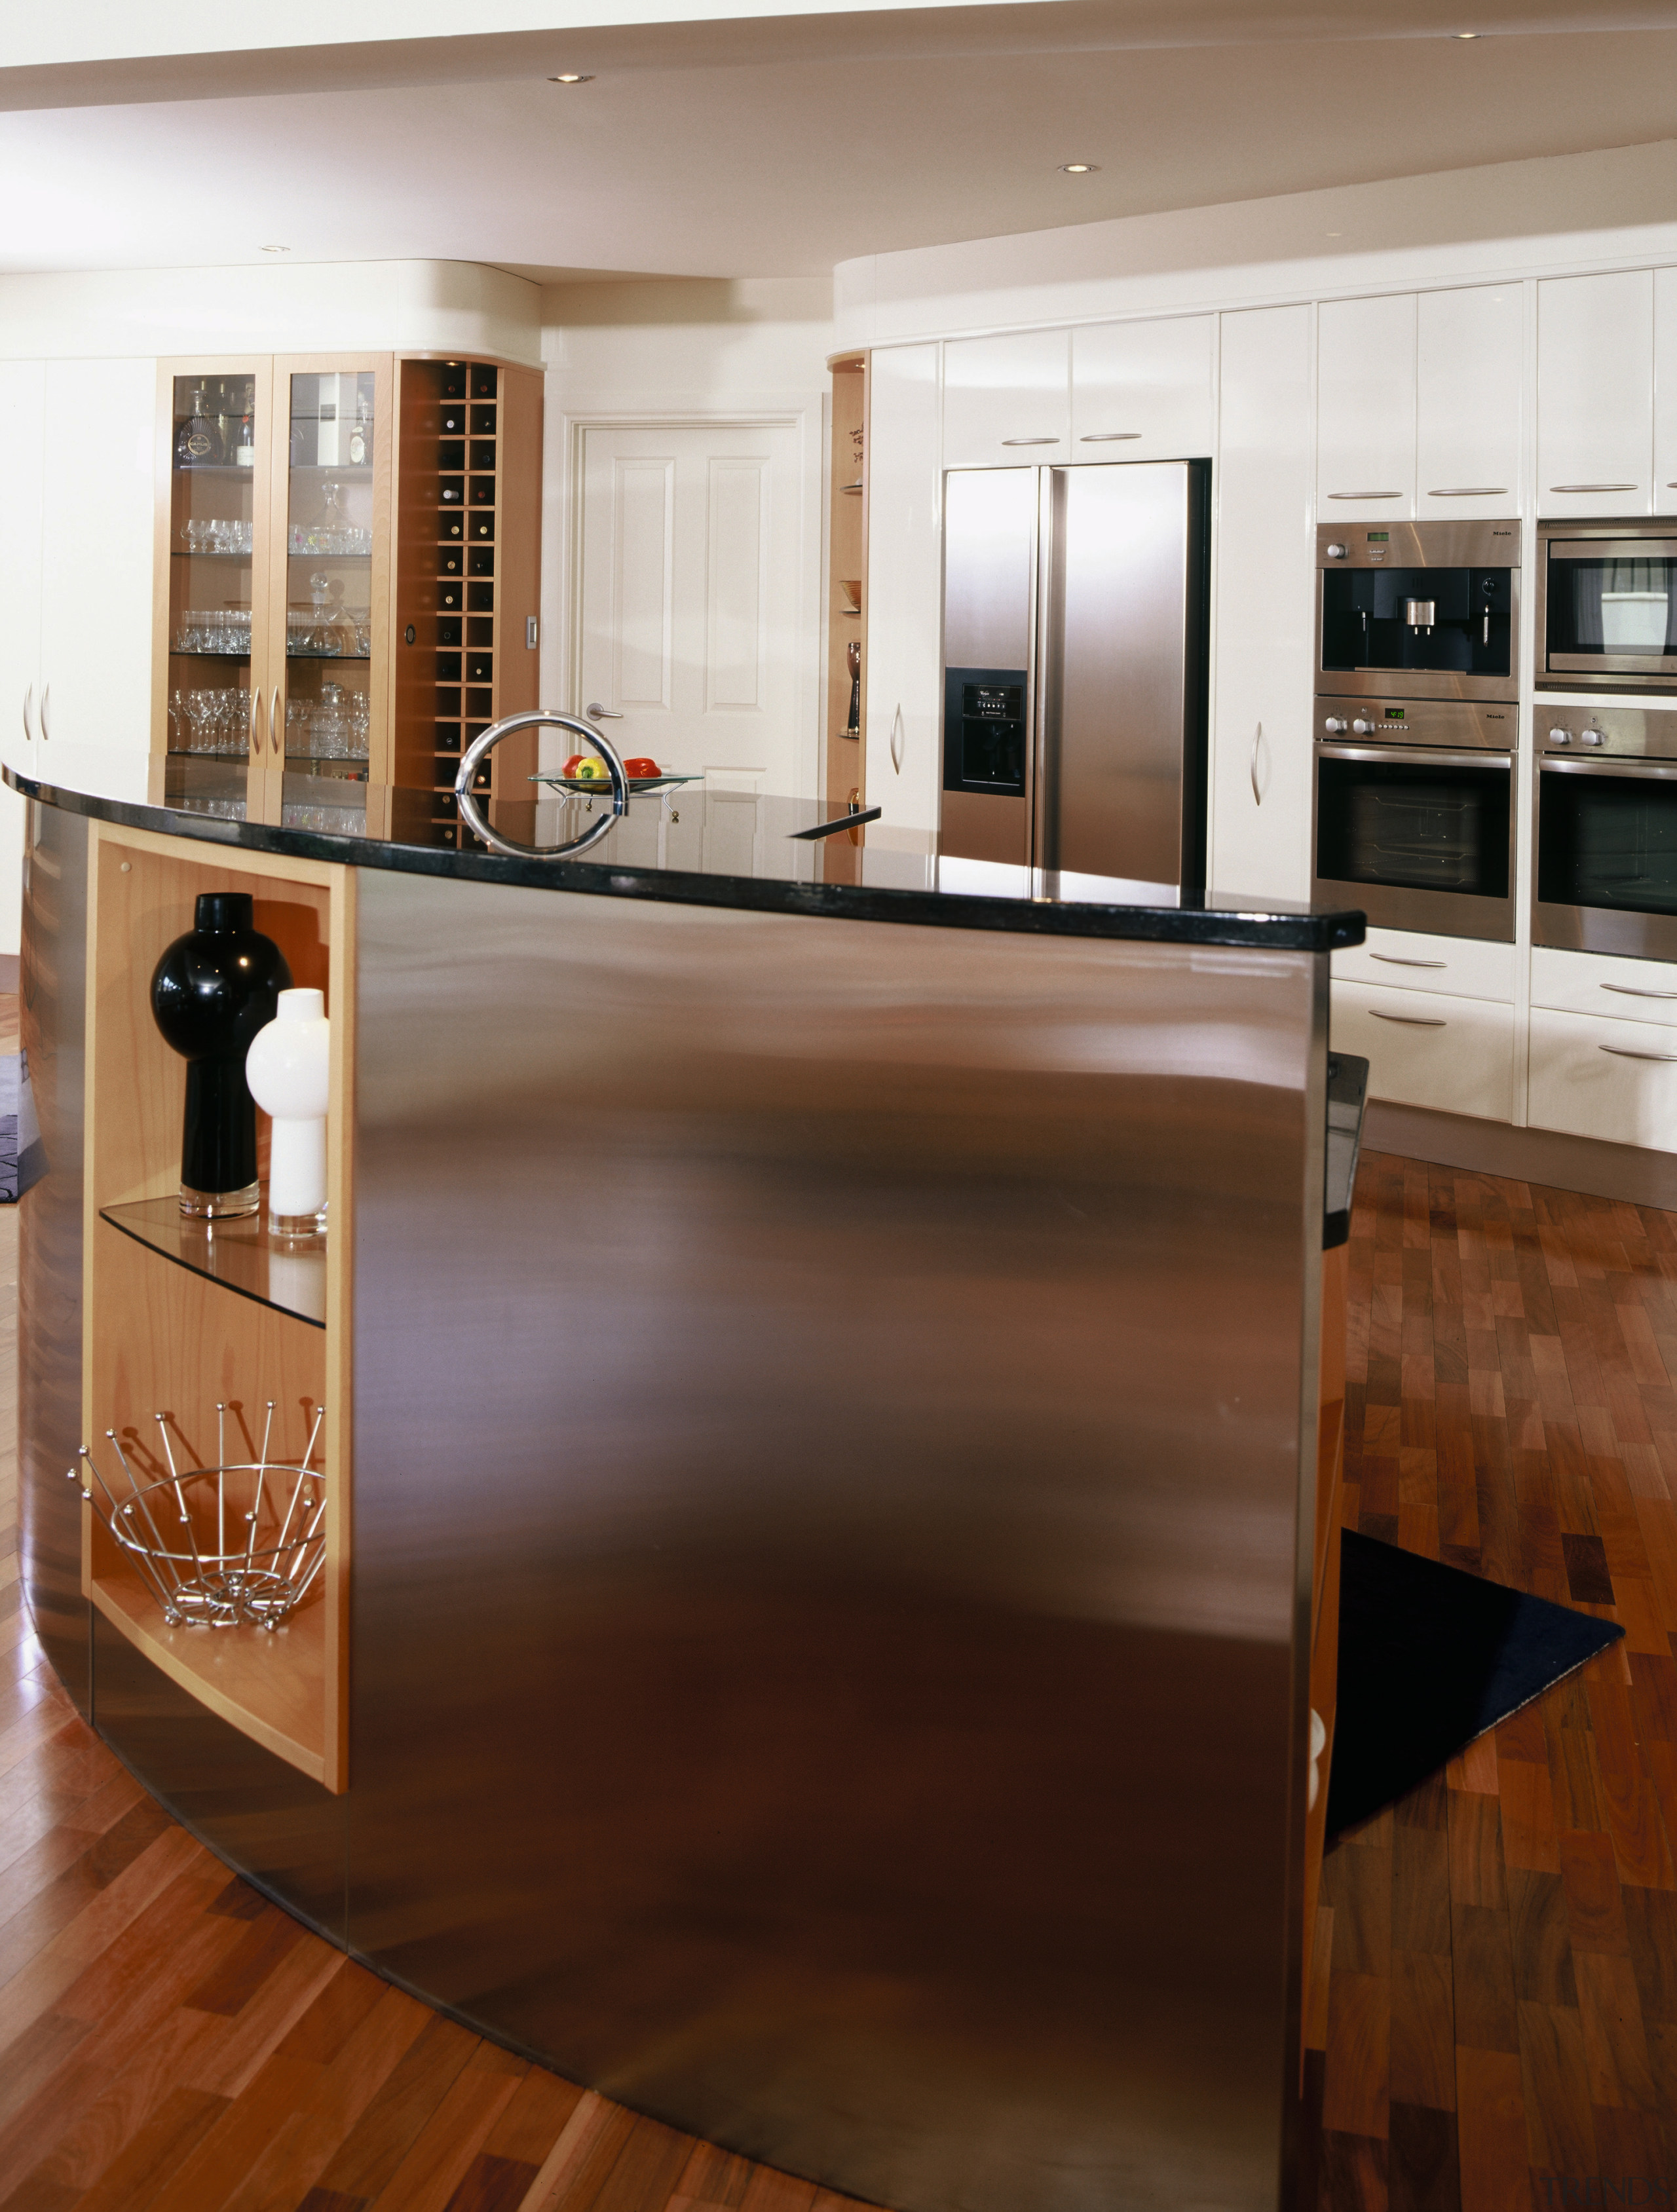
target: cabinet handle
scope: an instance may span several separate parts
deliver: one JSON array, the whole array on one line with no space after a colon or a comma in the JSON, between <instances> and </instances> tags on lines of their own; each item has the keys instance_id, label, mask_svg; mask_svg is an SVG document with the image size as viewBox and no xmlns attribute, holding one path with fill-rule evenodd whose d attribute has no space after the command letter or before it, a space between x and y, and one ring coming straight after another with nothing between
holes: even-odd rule
<instances>
[{"instance_id":1,"label":"cabinet handle","mask_svg":"<svg viewBox=\"0 0 1677 2212\"><path fill-rule=\"evenodd\" d=\"M1370 490L1328 494L1329 500L1344 501L1382 500L1401 498L1404 496L1402 492L1394 490L1388 491Z\"/></svg>"},{"instance_id":2,"label":"cabinet handle","mask_svg":"<svg viewBox=\"0 0 1677 2212\"><path fill-rule=\"evenodd\" d=\"M1412 968L1441 969L1448 964L1441 960L1428 960L1384 955L1371 951L1369 957L1386 964L1394 964Z\"/></svg>"},{"instance_id":3,"label":"cabinet handle","mask_svg":"<svg viewBox=\"0 0 1677 2212\"><path fill-rule=\"evenodd\" d=\"M252 689L248 720L250 751L253 757L259 755L261 743L260 723L262 700L259 688L253 685Z\"/></svg>"},{"instance_id":4,"label":"cabinet handle","mask_svg":"<svg viewBox=\"0 0 1677 2212\"><path fill-rule=\"evenodd\" d=\"M1251 786L1255 806L1261 807L1261 793L1258 775L1258 761L1262 736L1262 726L1261 720L1256 725L1249 768Z\"/></svg>"},{"instance_id":5,"label":"cabinet handle","mask_svg":"<svg viewBox=\"0 0 1677 2212\"><path fill-rule=\"evenodd\" d=\"M1677 1062L1677 1054L1643 1051L1606 1044L1600 1044L1597 1048L1612 1054L1640 1060L1666 1062Z\"/></svg>"},{"instance_id":6,"label":"cabinet handle","mask_svg":"<svg viewBox=\"0 0 1677 2212\"><path fill-rule=\"evenodd\" d=\"M1056 436L1037 436L1009 438L1000 441L1004 447L1039 447L1060 443L1061 440Z\"/></svg>"},{"instance_id":7,"label":"cabinet handle","mask_svg":"<svg viewBox=\"0 0 1677 2212\"><path fill-rule=\"evenodd\" d=\"M1079 442L1116 442L1139 440L1144 434L1138 432L1110 432L1097 434L1081 434Z\"/></svg>"},{"instance_id":8,"label":"cabinet handle","mask_svg":"<svg viewBox=\"0 0 1677 2212\"><path fill-rule=\"evenodd\" d=\"M26 742L34 743L33 734L30 723L30 713L33 702L33 683L26 688L22 706L22 720Z\"/></svg>"},{"instance_id":9,"label":"cabinet handle","mask_svg":"<svg viewBox=\"0 0 1677 2212\"><path fill-rule=\"evenodd\" d=\"M1429 490L1426 495L1432 497L1455 497L1507 495L1509 488L1498 486L1480 486L1476 487L1437 488Z\"/></svg>"},{"instance_id":10,"label":"cabinet handle","mask_svg":"<svg viewBox=\"0 0 1677 2212\"><path fill-rule=\"evenodd\" d=\"M1639 487L1633 482L1619 483L1577 483L1556 484L1550 487L1552 494L1598 494L1636 490Z\"/></svg>"},{"instance_id":11,"label":"cabinet handle","mask_svg":"<svg viewBox=\"0 0 1677 2212\"><path fill-rule=\"evenodd\" d=\"M1427 1018L1400 1015L1370 1008L1367 1010L1374 1018L1405 1025L1443 1027L1448 1024L1443 1018Z\"/></svg>"},{"instance_id":12,"label":"cabinet handle","mask_svg":"<svg viewBox=\"0 0 1677 2212\"><path fill-rule=\"evenodd\" d=\"M44 687L38 715L41 739L50 740L50 730L48 716L48 707L50 697L50 684Z\"/></svg>"},{"instance_id":13,"label":"cabinet handle","mask_svg":"<svg viewBox=\"0 0 1677 2212\"><path fill-rule=\"evenodd\" d=\"M283 732L277 728L280 689L275 685L270 693L268 714L269 738L270 750L279 750L283 744Z\"/></svg>"},{"instance_id":14,"label":"cabinet handle","mask_svg":"<svg viewBox=\"0 0 1677 2212\"><path fill-rule=\"evenodd\" d=\"M1661 991L1603 982L1598 987L1604 990L1617 994L1657 1000L1677 1000L1677 991Z\"/></svg>"},{"instance_id":15,"label":"cabinet handle","mask_svg":"<svg viewBox=\"0 0 1677 2212\"><path fill-rule=\"evenodd\" d=\"M906 732L900 702L896 706L891 726L889 750L894 770L900 776L904 754Z\"/></svg>"}]
</instances>

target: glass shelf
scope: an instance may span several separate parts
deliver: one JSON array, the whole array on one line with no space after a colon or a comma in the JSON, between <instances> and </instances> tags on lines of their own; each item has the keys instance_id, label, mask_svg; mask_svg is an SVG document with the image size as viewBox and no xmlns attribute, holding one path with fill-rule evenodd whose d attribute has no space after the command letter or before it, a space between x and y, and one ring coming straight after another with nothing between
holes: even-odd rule
<instances>
[{"instance_id":1,"label":"glass shelf","mask_svg":"<svg viewBox=\"0 0 1677 2212\"><path fill-rule=\"evenodd\" d=\"M326 1318L326 1261L325 1237L293 1240L271 1236L261 1214L210 1223L182 1216L177 1198L170 1197L100 1208L100 1218L178 1266L219 1284L234 1292L324 1329Z\"/></svg>"},{"instance_id":2,"label":"glass shelf","mask_svg":"<svg viewBox=\"0 0 1677 2212\"><path fill-rule=\"evenodd\" d=\"M244 761L249 757L249 747L242 739L236 749L216 750L170 747L165 756L169 759L222 762Z\"/></svg>"},{"instance_id":3,"label":"glass shelf","mask_svg":"<svg viewBox=\"0 0 1677 2212\"><path fill-rule=\"evenodd\" d=\"M253 465L175 462L173 465L174 473L182 474L234 477L253 480L255 472Z\"/></svg>"},{"instance_id":4,"label":"glass shelf","mask_svg":"<svg viewBox=\"0 0 1677 2212\"><path fill-rule=\"evenodd\" d=\"M294 562L331 562L365 564L371 563L372 552L306 550L291 544L288 550L288 558Z\"/></svg>"},{"instance_id":5,"label":"glass shelf","mask_svg":"<svg viewBox=\"0 0 1677 2212\"><path fill-rule=\"evenodd\" d=\"M610 798L612 787L608 778L589 779L567 778L556 773L538 773L527 778L571 795ZM631 777L627 780L631 795L703 781L702 773L686 775L672 774L650 777Z\"/></svg>"},{"instance_id":6,"label":"glass shelf","mask_svg":"<svg viewBox=\"0 0 1677 2212\"><path fill-rule=\"evenodd\" d=\"M325 662L335 662L349 665L368 665L371 655L324 653L288 646L286 657L288 660L313 660Z\"/></svg>"},{"instance_id":7,"label":"glass shelf","mask_svg":"<svg viewBox=\"0 0 1677 2212\"><path fill-rule=\"evenodd\" d=\"M243 652L231 653L197 647L172 645L169 648L171 658L205 659L243 663L248 662L251 657L248 648Z\"/></svg>"},{"instance_id":8,"label":"glass shelf","mask_svg":"<svg viewBox=\"0 0 1677 2212\"><path fill-rule=\"evenodd\" d=\"M249 563L254 556L249 549L238 551L207 548L176 547L171 549L173 557L191 559L236 560Z\"/></svg>"},{"instance_id":9,"label":"glass shelf","mask_svg":"<svg viewBox=\"0 0 1677 2212\"><path fill-rule=\"evenodd\" d=\"M370 482L374 473L372 464L338 464L293 462L290 471L293 476L318 475L324 477L333 477L347 482Z\"/></svg>"}]
</instances>

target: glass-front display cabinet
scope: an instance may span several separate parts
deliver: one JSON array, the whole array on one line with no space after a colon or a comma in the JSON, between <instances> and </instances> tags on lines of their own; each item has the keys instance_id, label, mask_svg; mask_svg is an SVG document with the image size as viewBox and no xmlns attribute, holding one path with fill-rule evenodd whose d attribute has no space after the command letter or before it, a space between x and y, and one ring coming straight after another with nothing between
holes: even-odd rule
<instances>
[{"instance_id":1,"label":"glass-front display cabinet","mask_svg":"<svg viewBox=\"0 0 1677 2212\"><path fill-rule=\"evenodd\" d=\"M162 363L160 377L160 479L153 744L160 799L191 811L331 830L359 828L372 792L394 782L430 787L440 834L460 836L451 784L461 747L491 720L537 703L542 388L539 371L486 361L336 356ZM536 763L498 748L491 774L494 796L516 796Z\"/></svg>"}]
</instances>

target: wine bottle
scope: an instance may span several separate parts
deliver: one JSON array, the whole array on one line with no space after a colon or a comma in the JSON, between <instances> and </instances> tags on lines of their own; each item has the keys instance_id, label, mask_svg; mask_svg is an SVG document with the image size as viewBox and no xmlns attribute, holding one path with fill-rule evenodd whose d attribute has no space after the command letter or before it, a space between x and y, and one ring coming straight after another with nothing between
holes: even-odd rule
<instances>
[{"instance_id":1,"label":"wine bottle","mask_svg":"<svg viewBox=\"0 0 1677 2212\"><path fill-rule=\"evenodd\" d=\"M189 416L181 427L176 443L176 464L181 467L190 467L208 463L213 458L214 432L206 411L204 387L201 385L194 391Z\"/></svg>"},{"instance_id":2,"label":"wine bottle","mask_svg":"<svg viewBox=\"0 0 1677 2212\"><path fill-rule=\"evenodd\" d=\"M349 460L352 465L363 465L370 458L372 428L368 401L365 394L357 397L356 416L349 434Z\"/></svg>"},{"instance_id":3,"label":"wine bottle","mask_svg":"<svg viewBox=\"0 0 1677 2212\"><path fill-rule=\"evenodd\" d=\"M254 466L255 451L253 410L248 404L244 410L237 428L234 458L237 465L250 468Z\"/></svg>"},{"instance_id":4,"label":"wine bottle","mask_svg":"<svg viewBox=\"0 0 1677 2212\"><path fill-rule=\"evenodd\" d=\"M228 462L232 458L235 423L229 412L229 402L225 379L218 382L215 429L216 448L213 459L219 463Z\"/></svg>"}]
</instances>

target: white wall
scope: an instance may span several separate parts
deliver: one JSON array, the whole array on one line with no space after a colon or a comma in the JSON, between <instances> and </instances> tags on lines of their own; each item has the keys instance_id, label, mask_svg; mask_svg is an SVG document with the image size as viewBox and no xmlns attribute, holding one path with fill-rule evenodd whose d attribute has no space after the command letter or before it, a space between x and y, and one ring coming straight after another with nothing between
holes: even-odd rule
<instances>
[{"instance_id":1,"label":"white wall","mask_svg":"<svg viewBox=\"0 0 1677 2212\"><path fill-rule=\"evenodd\" d=\"M829 379L825 361L832 349L830 283L825 279L654 279L554 284L541 292L542 351L546 370L543 539L541 694L544 704L571 710L583 702L574 697L569 644L579 427L586 420L630 421L749 416L755 409L793 413L801 422L803 495L799 526L805 588L799 635L791 647L806 676L807 696L801 714L812 743L818 729Z\"/></svg>"}]
</instances>

